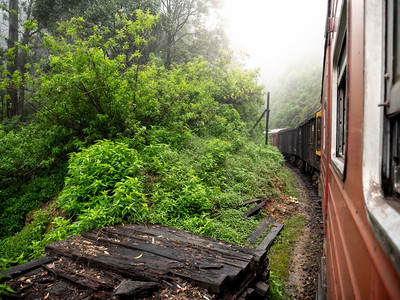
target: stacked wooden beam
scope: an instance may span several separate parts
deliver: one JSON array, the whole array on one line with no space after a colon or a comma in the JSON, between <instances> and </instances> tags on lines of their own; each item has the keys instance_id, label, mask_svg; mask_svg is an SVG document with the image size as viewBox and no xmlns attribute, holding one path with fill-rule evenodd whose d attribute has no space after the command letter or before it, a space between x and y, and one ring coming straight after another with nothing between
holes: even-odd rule
<instances>
[{"instance_id":1,"label":"stacked wooden beam","mask_svg":"<svg viewBox=\"0 0 400 300\"><path fill-rule=\"evenodd\" d=\"M179 280L206 289L217 299L247 299L258 292L264 296L269 287L262 283L267 275L266 269L268 262L266 249L260 248L253 250L234 245L218 240L163 226L151 225L147 226L137 225L128 225L104 228L50 244L46 247L47 257L27 267L20 266L18 271L12 269L7 273L14 278L7 282L16 292L17 296L24 297L28 295L43 299L56 299L61 296L65 299L113 299L149 297Z\"/></svg>"}]
</instances>

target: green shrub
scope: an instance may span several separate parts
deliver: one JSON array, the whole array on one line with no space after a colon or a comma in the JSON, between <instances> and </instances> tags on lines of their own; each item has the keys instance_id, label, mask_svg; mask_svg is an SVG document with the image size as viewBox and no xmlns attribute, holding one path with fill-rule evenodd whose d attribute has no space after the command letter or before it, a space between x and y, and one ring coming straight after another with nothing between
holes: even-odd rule
<instances>
[{"instance_id":1,"label":"green shrub","mask_svg":"<svg viewBox=\"0 0 400 300\"><path fill-rule=\"evenodd\" d=\"M21 230L24 225L26 216L29 212L37 208L41 204L51 200L57 196L63 185L65 173L65 168L61 163L58 167L44 175L39 177L35 177L31 180L27 182L22 182L17 185L13 185L0 191L0 238L9 236Z\"/></svg>"},{"instance_id":2,"label":"green shrub","mask_svg":"<svg viewBox=\"0 0 400 300\"><path fill-rule=\"evenodd\" d=\"M0 240L0 270L4 270L13 265L23 263L30 259L35 258L35 251L33 246L42 240L47 226L50 222L50 213L46 211L39 211L34 214L32 223L30 223L19 232L13 236Z\"/></svg>"},{"instance_id":3,"label":"green shrub","mask_svg":"<svg viewBox=\"0 0 400 300\"><path fill-rule=\"evenodd\" d=\"M142 194L143 184L143 180L140 175L142 164L138 157L137 151L128 147L127 145L121 142L112 142L107 140L103 140L77 153L72 154L69 164L67 177L65 183L65 187L59 197L59 205L72 216L76 216L82 224L84 230L100 226L110 225L110 223L124 220L126 221L133 216L123 207L130 203L135 203L140 206L145 206L145 195ZM114 213L116 219L110 218Z\"/></svg>"}]
</instances>

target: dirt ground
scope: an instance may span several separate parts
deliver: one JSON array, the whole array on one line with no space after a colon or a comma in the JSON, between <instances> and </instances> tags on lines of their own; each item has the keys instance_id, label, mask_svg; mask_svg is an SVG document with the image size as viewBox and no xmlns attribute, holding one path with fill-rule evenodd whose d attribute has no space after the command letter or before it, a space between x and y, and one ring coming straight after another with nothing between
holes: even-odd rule
<instances>
[{"instance_id":1,"label":"dirt ground","mask_svg":"<svg viewBox=\"0 0 400 300\"><path fill-rule=\"evenodd\" d=\"M298 193L300 196L298 208L298 212L305 216L306 223L302 234L295 246L290 267L289 289L287 292L295 299L314 299L318 288L318 276L323 247L323 229L321 209L321 201L317 195L317 189L311 185L311 181L301 179L305 177L299 175L298 171L291 170L298 182Z\"/></svg>"}]
</instances>

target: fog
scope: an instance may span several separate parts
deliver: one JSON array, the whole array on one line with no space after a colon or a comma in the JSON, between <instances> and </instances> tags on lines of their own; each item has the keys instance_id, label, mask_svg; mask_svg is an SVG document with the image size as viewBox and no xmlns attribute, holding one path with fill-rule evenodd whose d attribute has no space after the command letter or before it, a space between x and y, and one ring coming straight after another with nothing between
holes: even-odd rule
<instances>
[{"instance_id":1,"label":"fog","mask_svg":"<svg viewBox=\"0 0 400 300\"><path fill-rule=\"evenodd\" d=\"M322 0L223 0L224 4L221 13L226 25L226 32L236 53L243 52L247 53L248 57L245 62L248 67L261 69L262 80L267 91L276 86L283 77L292 71L302 67L306 64L322 64L323 54L325 21L327 8L327 0Z\"/></svg>"}]
</instances>

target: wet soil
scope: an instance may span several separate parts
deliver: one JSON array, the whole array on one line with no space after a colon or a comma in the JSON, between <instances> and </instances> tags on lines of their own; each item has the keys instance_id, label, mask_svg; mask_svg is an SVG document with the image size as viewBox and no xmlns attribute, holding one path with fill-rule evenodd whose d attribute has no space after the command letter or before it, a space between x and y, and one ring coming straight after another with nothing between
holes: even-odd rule
<instances>
[{"instance_id":1,"label":"wet soil","mask_svg":"<svg viewBox=\"0 0 400 300\"><path fill-rule=\"evenodd\" d=\"M320 269L320 264L323 251L323 230L321 200L318 194L317 187L312 184L311 177L306 174L302 173L299 169L289 166L289 168L298 182L298 192L299 196L298 214L303 214L305 217L305 226L302 234L298 240L293 251L290 269L290 274L287 292L295 299L315 299L318 288L318 276Z\"/></svg>"}]
</instances>

